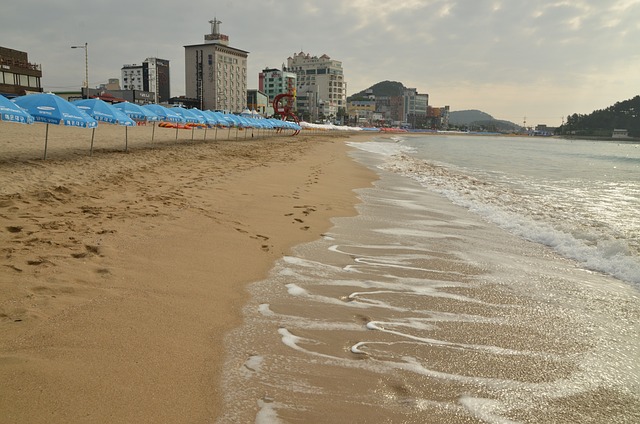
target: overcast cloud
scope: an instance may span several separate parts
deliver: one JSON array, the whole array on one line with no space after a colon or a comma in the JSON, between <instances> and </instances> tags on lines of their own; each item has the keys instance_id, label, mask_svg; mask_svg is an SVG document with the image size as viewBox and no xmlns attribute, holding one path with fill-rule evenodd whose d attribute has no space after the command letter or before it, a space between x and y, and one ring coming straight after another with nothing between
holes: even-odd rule
<instances>
[{"instance_id":1,"label":"overcast cloud","mask_svg":"<svg viewBox=\"0 0 640 424\"><path fill-rule=\"evenodd\" d=\"M93 1L69 0L43 1L22 0L3 3L0 19L1 46L28 52L30 62L42 64L44 89L53 91L78 89L84 79L84 52L69 46L88 43L90 87L94 87L110 78L119 78L122 64L140 64L147 56L171 60L171 96L184 95L184 45L202 44L204 34L210 32L209 20L215 17L222 21L221 32L230 37L230 46L249 51L248 88L257 88L259 72L266 67L279 67L294 53L302 51L318 56L325 54L342 62L349 95L384 80L398 81L430 96L432 106L450 105L452 110L479 109L498 118L521 123L526 115L528 124L545 123L558 126L563 116L572 113L586 113L638 95L640 88L640 0L318 0L131 0Z\"/></svg>"}]
</instances>

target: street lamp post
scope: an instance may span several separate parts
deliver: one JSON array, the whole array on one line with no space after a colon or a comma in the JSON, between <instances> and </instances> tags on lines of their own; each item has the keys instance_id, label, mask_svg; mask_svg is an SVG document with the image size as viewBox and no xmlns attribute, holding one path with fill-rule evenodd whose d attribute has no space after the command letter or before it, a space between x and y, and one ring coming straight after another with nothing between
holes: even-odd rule
<instances>
[{"instance_id":1,"label":"street lamp post","mask_svg":"<svg viewBox=\"0 0 640 424\"><path fill-rule=\"evenodd\" d=\"M86 91L84 95L85 98L89 98L89 89L88 68L88 43L85 42L84 45L75 46L71 46L71 48L75 49L80 48L85 50L85 77L84 86Z\"/></svg>"}]
</instances>

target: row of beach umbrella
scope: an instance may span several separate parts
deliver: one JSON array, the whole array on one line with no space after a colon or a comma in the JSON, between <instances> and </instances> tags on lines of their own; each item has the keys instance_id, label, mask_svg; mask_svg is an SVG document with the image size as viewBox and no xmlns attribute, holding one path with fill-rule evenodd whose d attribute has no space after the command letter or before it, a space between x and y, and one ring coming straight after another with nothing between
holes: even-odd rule
<instances>
[{"instance_id":1,"label":"row of beach umbrella","mask_svg":"<svg viewBox=\"0 0 640 424\"><path fill-rule=\"evenodd\" d=\"M271 119L241 116L225 113L179 107L166 107L158 104L140 105L128 102L110 104L99 99L84 99L70 102L52 93L41 93L17 97L10 100L0 94L0 120L28 124L39 122L47 124L44 156L46 160L49 124L79 127L92 129L91 152L93 151L93 142L95 129L100 122L125 126L125 150L128 144L127 127L136 126L138 122L150 122L154 124L152 136L153 141L156 121L176 128L176 139L178 128L209 128L213 127L218 128L222 127L242 129L268 129L277 131L292 130L294 135L300 131L301 127L293 122Z\"/></svg>"}]
</instances>

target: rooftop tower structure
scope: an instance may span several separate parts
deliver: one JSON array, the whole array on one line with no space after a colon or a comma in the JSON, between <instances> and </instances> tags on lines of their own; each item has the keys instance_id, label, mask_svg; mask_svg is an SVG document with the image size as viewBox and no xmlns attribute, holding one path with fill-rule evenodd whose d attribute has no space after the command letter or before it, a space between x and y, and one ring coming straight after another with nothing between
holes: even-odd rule
<instances>
[{"instance_id":1,"label":"rooftop tower structure","mask_svg":"<svg viewBox=\"0 0 640 424\"><path fill-rule=\"evenodd\" d=\"M196 99L200 109L207 110L221 110L229 112L240 112L246 108L247 78L247 64L248 52L229 46L229 37L219 32L221 22L215 18L209 21L211 25L211 34L204 34L204 43L184 46L185 50L185 69L186 97Z\"/></svg>"}]
</instances>

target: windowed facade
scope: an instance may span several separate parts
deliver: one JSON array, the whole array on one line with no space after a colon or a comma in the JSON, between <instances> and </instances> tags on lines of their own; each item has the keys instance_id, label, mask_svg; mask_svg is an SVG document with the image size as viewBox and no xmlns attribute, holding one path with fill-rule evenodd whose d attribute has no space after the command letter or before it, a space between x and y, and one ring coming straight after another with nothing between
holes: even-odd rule
<instances>
[{"instance_id":1,"label":"windowed facade","mask_svg":"<svg viewBox=\"0 0 640 424\"><path fill-rule=\"evenodd\" d=\"M10 96L24 95L28 92L42 92L41 80L42 76L41 66L38 64L29 63L27 53L7 48L0 47L0 93Z\"/></svg>"},{"instance_id":2,"label":"windowed facade","mask_svg":"<svg viewBox=\"0 0 640 424\"><path fill-rule=\"evenodd\" d=\"M296 95L297 76L295 73L273 68L265 68L259 75L259 90L265 93L268 97L271 103L278 94L289 94Z\"/></svg>"},{"instance_id":3,"label":"windowed facade","mask_svg":"<svg viewBox=\"0 0 640 424\"><path fill-rule=\"evenodd\" d=\"M148 58L140 65L124 65L121 69L121 76L124 90L132 90L152 92L154 96L153 103L167 103L170 97L170 85L169 60L154 58Z\"/></svg>"},{"instance_id":4,"label":"windowed facade","mask_svg":"<svg viewBox=\"0 0 640 424\"><path fill-rule=\"evenodd\" d=\"M186 94L188 98L197 99L200 108L206 110L221 110L231 112L240 112L247 108L247 64L248 52L228 46L229 37L219 33L219 21L212 20L212 34L205 34L205 44L185 46Z\"/></svg>"},{"instance_id":5,"label":"windowed facade","mask_svg":"<svg viewBox=\"0 0 640 424\"><path fill-rule=\"evenodd\" d=\"M346 84L343 73L341 61L333 60L325 54L319 57L300 52L287 59L287 71L295 73L297 77L297 108L299 112L308 114L314 121L322 118L329 119L336 117L339 108L346 108Z\"/></svg>"}]
</instances>

